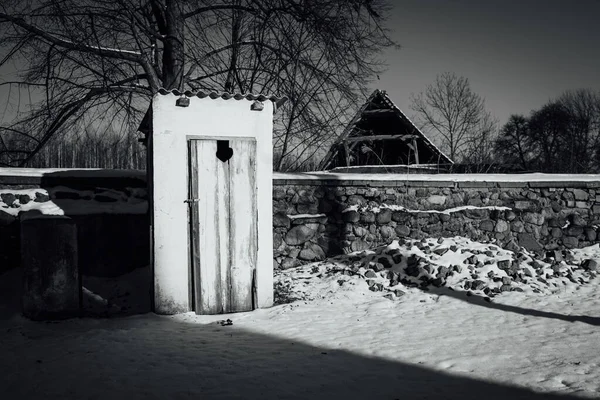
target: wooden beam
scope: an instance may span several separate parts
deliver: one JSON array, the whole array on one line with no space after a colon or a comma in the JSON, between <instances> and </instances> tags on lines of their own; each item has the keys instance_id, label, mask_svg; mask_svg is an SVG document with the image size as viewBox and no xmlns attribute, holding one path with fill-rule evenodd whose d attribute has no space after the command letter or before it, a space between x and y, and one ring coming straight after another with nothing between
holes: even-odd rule
<instances>
[{"instance_id":1,"label":"wooden beam","mask_svg":"<svg viewBox=\"0 0 600 400\"><path fill-rule=\"evenodd\" d=\"M350 151L348 145L347 140L344 140L343 142L345 153L346 166L350 166Z\"/></svg>"},{"instance_id":2,"label":"wooden beam","mask_svg":"<svg viewBox=\"0 0 600 400\"><path fill-rule=\"evenodd\" d=\"M413 137L412 143L414 147L415 159L417 165L420 164L419 159L419 154L417 142Z\"/></svg>"},{"instance_id":3,"label":"wooden beam","mask_svg":"<svg viewBox=\"0 0 600 400\"><path fill-rule=\"evenodd\" d=\"M403 140L405 141L410 140L414 140L420 137L417 135L368 135L366 136L347 137L344 141L352 142L361 141L384 140Z\"/></svg>"},{"instance_id":4,"label":"wooden beam","mask_svg":"<svg viewBox=\"0 0 600 400\"><path fill-rule=\"evenodd\" d=\"M367 110L363 111L362 115L368 116L372 115L393 114L397 114L397 112L395 110L391 109L374 109L372 110Z\"/></svg>"}]
</instances>

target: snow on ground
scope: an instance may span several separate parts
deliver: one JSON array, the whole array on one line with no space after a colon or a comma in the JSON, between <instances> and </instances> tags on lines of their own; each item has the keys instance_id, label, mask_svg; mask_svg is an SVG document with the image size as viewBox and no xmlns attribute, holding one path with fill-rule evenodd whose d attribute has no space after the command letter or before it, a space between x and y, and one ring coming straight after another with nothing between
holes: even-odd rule
<instances>
[{"instance_id":1,"label":"snow on ground","mask_svg":"<svg viewBox=\"0 0 600 400\"><path fill-rule=\"evenodd\" d=\"M452 239L398 242L362 253L355 253L277 273L276 280L278 299L286 304L246 313L206 316L189 313L172 316L143 315L103 319L76 319L51 323L35 323L9 312L0 313L0 385L3 399L41 398L132 399L479 399L545 398L554 399L600 398L600 280L593 270L600 259L600 246L537 256L522 251L516 254L485 243L475 243L461 237ZM104 304L101 294L114 306L143 309L143 281L149 275L141 268L122 278L122 282L92 278L84 279L88 300ZM0 295L16 297L15 270L0 276ZM229 317L234 325L223 326L218 322ZM128 302L122 299L125 292L132 294ZM3 300L7 312L12 303Z\"/></svg>"}]
</instances>

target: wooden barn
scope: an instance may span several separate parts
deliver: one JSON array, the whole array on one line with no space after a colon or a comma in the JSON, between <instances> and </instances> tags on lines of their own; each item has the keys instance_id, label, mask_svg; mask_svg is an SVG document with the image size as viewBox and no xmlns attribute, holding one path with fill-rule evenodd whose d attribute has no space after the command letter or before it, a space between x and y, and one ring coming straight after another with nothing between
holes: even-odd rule
<instances>
[{"instance_id":1,"label":"wooden barn","mask_svg":"<svg viewBox=\"0 0 600 400\"><path fill-rule=\"evenodd\" d=\"M334 170L339 171L350 170L354 172L402 172L408 168L412 170L423 172L429 170L443 171L452 166L453 161L432 143L394 103L384 91L376 89L360 108L354 117L330 149L319 166L319 170Z\"/></svg>"}]
</instances>

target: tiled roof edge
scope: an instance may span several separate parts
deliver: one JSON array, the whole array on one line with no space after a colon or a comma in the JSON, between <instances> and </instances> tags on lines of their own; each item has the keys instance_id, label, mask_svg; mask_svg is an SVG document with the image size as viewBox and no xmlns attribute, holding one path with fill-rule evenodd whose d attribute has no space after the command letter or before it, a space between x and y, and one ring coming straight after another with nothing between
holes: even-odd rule
<instances>
[{"instance_id":1,"label":"tiled roof edge","mask_svg":"<svg viewBox=\"0 0 600 400\"><path fill-rule=\"evenodd\" d=\"M268 95L247 93L247 94L223 92L211 91L202 91L202 90L195 92L189 91L180 91L176 89L168 90L160 87L158 93L162 95L173 94L177 96L185 95L187 97L209 98L214 99L220 98L226 100L232 99L239 100L245 99L251 101L256 101L254 100L263 101L269 100L272 102L278 107L282 106L287 101L287 97L278 97L273 95L267 96Z\"/></svg>"}]
</instances>

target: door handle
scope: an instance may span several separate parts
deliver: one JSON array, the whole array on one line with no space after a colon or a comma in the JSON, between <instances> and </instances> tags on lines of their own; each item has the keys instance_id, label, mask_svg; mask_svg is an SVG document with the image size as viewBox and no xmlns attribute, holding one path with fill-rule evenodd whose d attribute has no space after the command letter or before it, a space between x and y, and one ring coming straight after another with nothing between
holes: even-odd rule
<instances>
[{"instance_id":1,"label":"door handle","mask_svg":"<svg viewBox=\"0 0 600 400\"><path fill-rule=\"evenodd\" d=\"M192 199L188 199L184 200L184 203L188 203L188 204L192 203L196 203L200 200L199 199L193 198Z\"/></svg>"}]
</instances>

